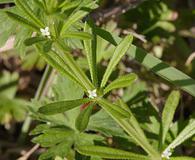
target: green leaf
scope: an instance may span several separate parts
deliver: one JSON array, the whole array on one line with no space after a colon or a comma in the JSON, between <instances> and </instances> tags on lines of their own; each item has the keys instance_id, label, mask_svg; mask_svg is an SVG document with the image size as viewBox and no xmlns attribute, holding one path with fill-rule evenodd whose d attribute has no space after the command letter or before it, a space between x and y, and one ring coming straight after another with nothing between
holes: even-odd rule
<instances>
[{"instance_id":1,"label":"green leaf","mask_svg":"<svg viewBox=\"0 0 195 160\"><path fill-rule=\"evenodd\" d=\"M179 91L172 91L167 100L165 104L165 106L163 110L162 117L162 137L161 141L162 139L162 144L164 144L166 137L167 134L170 126L174 117L174 114L177 107L179 103L180 98L180 94Z\"/></svg>"},{"instance_id":2,"label":"green leaf","mask_svg":"<svg viewBox=\"0 0 195 160\"><path fill-rule=\"evenodd\" d=\"M90 12L88 11L87 11L83 9L84 10L80 10L71 15L64 24L61 31L61 35L63 35L66 30L72 25L76 22L80 20L84 17ZM96 1L93 2L88 4L84 7L91 9L95 9L97 7L96 2Z\"/></svg>"},{"instance_id":3,"label":"green leaf","mask_svg":"<svg viewBox=\"0 0 195 160\"><path fill-rule=\"evenodd\" d=\"M65 127L57 128L59 127L54 127L47 130L42 134L34 138L33 138L32 142L34 143L38 143L39 144L43 147L50 147L61 142L66 140L70 138L74 133L74 131L69 128L63 128Z\"/></svg>"},{"instance_id":4,"label":"green leaf","mask_svg":"<svg viewBox=\"0 0 195 160\"><path fill-rule=\"evenodd\" d=\"M126 135L123 130L110 116L105 110L101 109L101 110L97 112L90 117L90 119L87 129L90 130L95 131L102 134L106 136L106 137L119 136L125 137Z\"/></svg>"},{"instance_id":5,"label":"green leaf","mask_svg":"<svg viewBox=\"0 0 195 160\"><path fill-rule=\"evenodd\" d=\"M76 78L71 72L71 70L66 64L64 61L56 52L52 51L51 51L47 53L43 52L40 46L41 45L38 45L36 46L38 50L40 55L54 68L57 70L63 75L67 77L77 83L85 90L85 85L84 87L80 81L80 79Z\"/></svg>"},{"instance_id":6,"label":"green leaf","mask_svg":"<svg viewBox=\"0 0 195 160\"><path fill-rule=\"evenodd\" d=\"M117 149L107 147L99 146L77 146L76 149L79 153L87 156L99 156L103 158L110 159L121 159L138 160L150 160L150 158L149 157L137 154L136 154L129 152Z\"/></svg>"},{"instance_id":7,"label":"green leaf","mask_svg":"<svg viewBox=\"0 0 195 160\"><path fill-rule=\"evenodd\" d=\"M15 21L10 20L10 18L9 18L4 10L0 10L0 29L1 27L0 34L1 35L0 42L0 47L3 47L9 38L13 35L15 30L18 26L15 22ZM10 9L8 10L15 10L12 8Z\"/></svg>"},{"instance_id":8,"label":"green leaf","mask_svg":"<svg viewBox=\"0 0 195 160\"><path fill-rule=\"evenodd\" d=\"M131 35L129 35L125 37L116 48L114 52L113 56L110 61L104 75L101 83L101 87L104 87L106 84L112 72L121 59L127 51L129 48L133 40L133 36Z\"/></svg>"},{"instance_id":9,"label":"green leaf","mask_svg":"<svg viewBox=\"0 0 195 160\"><path fill-rule=\"evenodd\" d=\"M119 106L111 103L105 99L101 98L97 100L99 101L98 102L102 108L108 112L112 113L114 115L120 119L128 118L132 117L131 116L128 111L127 111Z\"/></svg>"},{"instance_id":10,"label":"green leaf","mask_svg":"<svg viewBox=\"0 0 195 160\"><path fill-rule=\"evenodd\" d=\"M36 7L40 9L46 10L45 6L43 1L37 0L32 1L34 2L35 6Z\"/></svg>"},{"instance_id":11,"label":"green leaf","mask_svg":"<svg viewBox=\"0 0 195 160\"><path fill-rule=\"evenodd\" d=\"M176 138L166 149L173 149L181 144L188 139L192 137L195 133L195 121L193 118L188 125L184 128Z\"/></svg>"},{"instance_id":12,"label":"green leaf","mask_svg":"<svg viewBox=\"0 0 195 160\"><path fill-rule=\"evenodd\" d=\"M27 1L19 0L15 0L15 3L18 8L28 16L28 18L30 18L33 22L34 23L36 24L38 28L44 28L44 24L40 21L38 17L37 18L33 11L28 4Z\"/></svg>"},{"instance_id":13,"label":"green leaf","mask_svg":"<svg viewBox=\"0 0 195 160\"><path fill-rule=\"evenodd\" d=\"M41 124L37 126L30 132L30 135L38 135L47 131L50 129L50 126L46 124Z\"/></svg>"},{"instance_id":14,"label":"green leaf","mask_svg":"<svg viewBox=\"0 0 195 160\"><path fill-rule=\"evenodd\" d=\"M67 140L67 141L61 143L50 148L45 152L41 154L38 160L46 160L53 159L51 160L55 159L56 156L66 157L70 151L71 149L71 147L73 143L71 140Z\"/></svg>"},{"instance_id":15,"label":"green leaf","mask_svg":"<svg viewBox=\"0 0 195 160\"><path fill-rule=\"evenodd\" d=\"M55 100L69 100L82 98L84 93L82 88L78 85L79 84L75 82L70 80L66 77L64 76L58 75L56 80L52 86L52 91L55 97Z\"/></svg>"},{"instance_id":16,"label":"green leaf","mask_svg":"<svg viewBox=\"0 0 195 160\"><path fill-rule=\"evenodd\" d=\"M195 160L195 158L191 157L186 157L183 156L179 157L172 157L169 159L174 160Z\"/></svg>"},{"instance_id":17,"label":"green leaf","mask_svg":"<svg viewBox=\"0 0 195 160\"><path fill-rule=\"evenodd\" d=\"M7 11L6 12L6 13L8 16L9 17L20 24L26 26L24 27L28 27L30 29L34 30L39 31L39 28L33 23L18 15L14 13Z\"/></svg>"},{"instance_id":18,"label":"green leaf","mask_svg":"<svg viewBox=\"0 0 195 160\"><path fill-rule=\"evenodd\" d=\"M125 75L118 78L109 84L104 90L104 94L105 94L114 89L121 88L129 86L134 82L136 81L137 77L137 75L133 73L130 74L126 75Z\"/></svg>"},{"instance_id":19,"label":"green leaf","mask_svg":"<svg viewBox=\"0 0 195 160\"><path fill-rule=\"evenodd\" d=\"M59 113L62 113L69 110L79 106L82 104L87 103L91 100L89 99L75 99L77 100L62 101L54 102L41 107L39 110L39 112L47 115L51 115Z\"/></svg>"},{"instance_id":20,"label":"green leaf","mask_svg":"<svg viewBox=\"0 0 195 160\"><path fill-rule=\"evenodd\" d=\"M76 120L76 121L75 125L77 129L81 132L82 132L87 128L89 121L92 111L93 107L93 104L89 106L86 107L88 108L83 109L78 116Z\"/></svg>"},{"instance_id":21,"label":"green leaf","mask_svg":"<svg viewBox=\"0 0 195 160\"><path fill-rule=\"evenodd\" d=\"M119 105L124 109L128 111L131 116L128 120L128 123L134 128L136 132L142 140L143 141L148 141L146 136L145 135L145 134L141 128L138 121L137 120L131 111L129 106L126 104L120 99L119 100L118 105Z\"/></svg>"},{"instance_id":22,"label":"green leaf","mask_svg":"<svg viewBox=\"0 0 195 160\"><path fill-rule=\"evenodd\" d=\"M32 37L33 31L35 30L31 30L25 27L21 26L19 27L21 28L19 28L15 37L15 41L14 46L16 50L19 54L23 61L24 64L24 59L26 60L29 62L28 63L34 64L36 64L33 62L37 61L36 62L38 65L37 60L38 58L34 58L36 57L37 57L38 54L37 54L33 51L29 53L28 50L29 52L29 47L28 49L24 43L24 42L27 38L28 37ZM27 59L29 58L27 58L28 56L31 57L28 55L34 55L32 56L34 59L32 61L31 60L31 58L28 60ZM29 61L31 61L30 63Z\"/></svg>"},{"instance_id":23,"label":"green leaf","mask_svg":"<svg viewBox=\"0 0 195 160\"><path fill-rule=\"evenodd\" d=\"M27 39L24 41L24 44L27 46L33 45L33 44L47 40L45 37L32 37Z\"/></svg>"},{"instance_id":24,"label":"green leaf","mask_svg":"<svg viewBox=\"0 0 195 160\"><path fill-rule=\"evenodd\" d=\"M159 21L156 23L156 27L159 27L169 32L173 32L177 29L176 28L173 23L171 23L167 21Z\"/></svg>"},{"instance_id":25,"label":"green leaf","mask_svg":"<svg viewBox=\"0 0 195 160\"><path fill-rule=\"evenodd\" d=\"M78 133L77 136L77 141L75 142L75 146L91 145L94 145L95 142L100 142L105 140L105 136L104 138L102 135L87 133L82 132L84 133Z\"/></svg>"},{"instance_id":26,"label":"green leaf","mask_svg":"<svg viewBox=\"0 0 195 160\"><path fill-rule=\"evenodd\" d=\"M49 40L45 42L43 46L43 50L45 53L49 52L52 48L53 41L49 41Z\"/></svg>"},{"instance_id":27,"label":"green leaf","mask_svg":"<svg viewBox=\"0 0 195 160\"><path fill-rule=\"evenodd\" d=\"M59 9L60 7L63 12L70 9L77 7L81 2L81 0L70 1L70 0L69 1L65 1L60 4L59 7Z\"/></svg>"},{"instance_id":28,"label":"green leaf","mask_svg":"<svg viewBox=\"0 0 195 160\"><path fill-rule=\"evenodd\" d=\"M163 62L159 59L155 57L150 54L148 54L143 50L135 46L132 46L127 54L139 62L143 65L148 68L153 72L166 80L179 87L190 94L194 96L195 96L195 80L190 77L182 72L173 67L172 67L167 64Z\"/></svg>"},{"instance_id":29,"label":"green leaf","mask_svg":"<svg viewBox=\"0 0 195 160\"><path fill-rule=\"evenodd\" d=\"M155 57L151 54L149 54L145 51L143 49L139 48L134 45L132 45L127 53L128 55L137 61L150 70L164 79L179 87L190 94L195 97L195 80L190 77L182 72L173 67L172 67L167 64L163 62L159 59ZM97 27L94 28L95 33L104 39L108 41L112 44L116 46L121 40L121 38L117 36L112 35L110 32L104 30Z\"/></svg>"},{"instance_id":30,"label":"green leaf","mask_svg":"<svg viewBox=\"0 0 195 160\"><path fill-rule=\"evenodd\" d=\"M134 141L138 144L152 157L158 159L160 158L160 154L156 151L144 137L145 136L140 136L137 131L131 123L130 120L132 116L131 115L125 106L125 110L123 106L121 109L118 105L113 107L113 104L112 104L106 100L102 99L100 99L99 98L98 103L102 108L106 110L106 111L121 127L131 136ZM124 118L124 112L130 116L128 117ZM120 109L121 110L119 112L118 109ZM121 111L122 108L123 111Z\"/></svg>"},{"instance_id":31,"label":"green leaf","mask_svg":"<svg viewBox=\"0 0 195 160\"><path fill-rule=\"evenodd\" d=\"M0 0L0 4L13 3L14 3L14 0Z\"/></svg>"},{"instance_id":32,"label":"green leaf","mask_svg":"<svg viewBox=\"0 0 195 160\"><path fill-rule=\"evenodd\" d=\"M57 41L56 46L56 47L59 51L62 55L63 53L63 57L67 65L75 76L76 77L78 78L79 76L79 79L82 85L85 86L85 90L90 90L94 89L94 86L93 85L85 74L83 70L78 66L76 62L73 58L69 51L67 51L65 46L61 41Z\"/></svg>"},{"instance_id":33,"label":"green leaf","mask_svg":"<svg viewBox=\"0 0 195 160\"><path fill-rule=\"evenodd\" d=\"M91 77L92 80L95 86L97 86L98 82L97 73L96 58L97 58L96 55L96 40L97 38L95 34L92 35L94 35L93 40L84 40L84 47L87 58L88 63L90 71ZM88 24L86 23L85 22L84 30L85 32L92 33L92 31Z\"/></svg>"},{"instance_id":34,"label":"green leaf","mask_svg":"<svg viewBox=\"0 0 195 160\"><path fill-rule=\"evenodd\" d=\"M88 40L92 39L92 35L86 32L82 32L74 31L76 32L71 31L70 32L66 32L60 37L65 38L75 38L83 40Z\"/></svg>"}]
</instances>

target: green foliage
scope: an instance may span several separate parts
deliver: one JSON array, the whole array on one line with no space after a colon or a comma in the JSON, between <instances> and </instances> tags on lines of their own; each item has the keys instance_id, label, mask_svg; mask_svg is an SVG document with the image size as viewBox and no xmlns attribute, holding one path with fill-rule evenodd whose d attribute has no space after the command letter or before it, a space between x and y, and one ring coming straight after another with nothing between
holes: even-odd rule
<instances>
[{"instance_id":1,"label":"green foliage","mask_svg":"<svg viewBox=\"0 0 195 160\"><path fill-rule=\"evenodd\" d=\"M38 31L39 29L39 27L38 27L33 23L29 21L24 18L23 17L11 12L7 11L6 13L8 16L9 17L13 19L15 21L33 30L34 30Z\"/></svg>"},{"instance_id":2,"label":"green foliage","mask_svg":"<svg viewBox=\"0 0 195 160\"><path fill-rule=\"evenodd\" d=\"M92 155L95 156L99 156L103 158L110 159L125 159L134 160L138 159L143 160L148 160L149 158L145 156L139 155L121 150L105 147L99 146L78 146L77 148L78 152L80 152L82 154L90 156Z\"/></svg>"},{"instance_id":3,"label":"green foliage","mask_svg":"<svg viewBox=\"0 0 195 160\"><path fill-rule=\"evenodd\" d=\"M180 98L180 93L177 91L173 91L168 98L166 102L165 106L163 110L162 117L162 143L164 143L166 135L173 120L174 114L179 102Z\"/></svg>"},{"instance_id":4,"label":"green foliage","mask_svg":"<svg viewBox=\"0 0 195 160\"><path fill-rule=\"evenodd\" d=\"M5 4L3 3L7 4L5 3L11 3L15 1L13 0L0 0L0 4Z\"/></svg>"},{"instance_id":5,"label":"green foliage","mask_svg":"<svg viewBox=\"0 0 195 160\"><path fill-rule=\"evenodd\" d=\"M87 103L91 100L87 99L79 99L75 100L65 101L60 101L48 104L44 106L39 109L39 112L42 113L49 115L60 113L67 111L81 105L82 104Z\"/></svg>"},{"instance_id":6,"label":"green foliage","mask_svg":"<svg viewBox=\"0 0 195 160\"><path fill-rule=\"evenodd\" d=\"M93 105L89 105L91 106L87 106L87 108L83 109L79 115L78 116L76 120L76 121L75 125L77 129L81 132L85 130L86 129L89 122L90 117L93 107Z\"/></svg>"},{"instance_id":7,"label":"green foliage","mask_svg":"<svg viewBox=\"0 0 195 160\"><path fill-rule=\"evenodd\" d=\"M131 85L137 78L136 74L130 73L132 74L125 75L120 77L108 85L104 90L104 92L105 94L114 89L126 87Z\"/></svg>"},{"instance_id":8,"label":"green foliage","mask_svg":"<svg viewBox=\"0 0 195 160\"><path fill-rule=\"evenodd\" d=\"M189 123L179 134L176 138L167 148L173 149L188 139L192 137L195 133L194 126L195 122L193 118Z\"/></svg>"},{"instance_id":9,"label":"green foliage","mask_svg":"<svg viewBox=\"0 0 195 160\"><path fill-rule=\"evenodd\" d=\"M152 55L132 44L133 36L129 35L123 38L111 33L115 26L109 26L110 32L98 27L89 19L84 22L80 21L89 14L89 12L98 7L95 1L90 0L82 1L57 1L53 0L46 3L46 1L29 1L15 0L16 5L15 10L11 9L4 10L8 17L17 22L16 26L25 27L27 36L21 37L22 41L18 41L18 45L22 43L31 47L38 52L41 57L58 72L64 77L57 76L57 82L55 81L53 87L43 101L39 101L44 88L40 88L37 96L30 109L33 118L44 123L36 127L30 134L35 135L32 141L48 149L38 158L41 160L66 158L75 159L85 159L87 155L94 159L126 159L161 160L165 151L170 151L191 137L195 134L195 123L193 119L179 134L175 134L176 138L168 145L166 141L170 135L169 131L174 131L170 124L172 123L174 114L179 102L180 96L179 91L173 91L166 102L161 119L158 112L148 100L146 95L142 96L138 86L135 90L136 94L127 98L123 101L124 97L120 98L116 97L111 101L113 90L127 87L131 89L137 78L137 75L133 73L120 76L116 78L111 77L122 58L125 54L143 65L161 77L186 91L195 97L195 81L184 73L168 65ZM174 31L174 26L167 21L166 14L163 14L154 25L145 30L146 34L158 26L170 32ZM78 49L82 49L85 57L84 59L88 66L86 72L79 66L77 59L72 55L73 45ZM110 136L117 139L121 138L125 140L128 148L121 149L116 144L116 149L105 146L114 146L114 143L109 144L102 135L107 138ZM111 58L104 73L98 67L103 57L107 60ZM111 49L108 57L97 54L108 50L108 44ZM161 8L158 15L162 12L168 13L169 10L160 2ZM100 85L98 82L102 74L103 73L102 79ZM142 112L145 108L150 113ZM90 73L91 79L88 77L87 72ZM107 84L112 79L111 83ZM165 148L164 152L161 151Z\"/></svg>"},{"instance_id":10,"label":"green foliage","mask_svg":"<svg viewBox=\"0 0 195 160\"><path fill-rule=\"evenodd\" d=\"M130 46L133 40L133 38L130 34L129 36L125 37L116 48L113 54L113 56L110 61L107 68L105 73L104 74L101 84L101 87L104 87L106 84L112 72L121 59L124 54L126 53Z\"/></svg>"},{"instance_id":11,"label":"green foliage","mask_svg":"<svg viewBox=\"0 0 195 160\"><path fill-rule=\"evenodd\" d=\"M182 72L173 67L169 66L168 64L164 63L159 59L147 53L143 50L133 45L132 46L129 50L128 53L129 56L137 61L149 69L156 74L175 85L179 87L190 94L194 96L195 96L195 80L190 77ZM95 30L95 33L111 43L116 46L120 41L122 39L117 36L113 35L107 31L100 29L96 27L94 30Z\"/></svg>"},{"instance_id":12,"label":"green foliage","mask_svg":"<svg viewBox=\"0 0 195 160\"><path fill-rule=\"evenodd\" d=\"M28 3L29 2L18 0L16 0L14 1L18 8L26 15L28 19L32 21L37 27L37 28L41 28L45 26L44 25L35 14L34 12L30 7Z\"/></svg>"},{"instance_id":13,"label":"green foliage","mask_svg":"<svg viewBox=\"0 0 195 160\"><path fill-rule=\"evenodd\" d=\"M89 41L91 40L85 40L84 43L84 47L86 54L87 59L90 71L91 78L95 86L96 84L96 87L98 83L97 74L97 63L96 65L97 61L96 63L97 59L96 48L97 47L96 44L96 40L97 38L95 34L93 37L93 40ZM92 31L90 27L87 23L86 24L85 22L84 31L91 33L92 33Z\"/></svg>"},{"instance_id":14,"label":"green foliage","mask_svg":"<svg viewBox=\"0 0 195 160\"><path fill-rule=\"evenodd\" d=\"M39 42L44 41L47 39L43 37L31 37L33 38L26 39L24 42L25 45L28 46L32 45Z\"/></svg>"}]
</instances>

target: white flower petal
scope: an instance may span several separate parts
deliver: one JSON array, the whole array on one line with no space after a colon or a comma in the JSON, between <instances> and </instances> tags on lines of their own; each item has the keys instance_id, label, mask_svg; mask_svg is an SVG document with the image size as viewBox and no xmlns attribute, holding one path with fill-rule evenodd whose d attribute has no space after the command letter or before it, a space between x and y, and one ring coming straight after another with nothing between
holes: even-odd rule
<instances>
[{"instance_id":1,"label":"white flower petal","mask_svg":"<svg viewBox=\"0 0 195 160\"><path fill-rule=\"evenodd\" d=\"M89 93L88 97L93 99L94 98L98 97L97 96L96 90L97 91L95 88L94 90L90 91L92 90L88 90L88 95Z\"/></svg>"},{"instance_id":2,"label":"white flower petal","mask_svg":"<svg viewBox=\"0 0 195 160\"><path fill-rule=\"evenodd\" d=\"M163 158L167 158L165 159L169 160L171 155L172 155L172 151L171 153L170 149L168 149L164 151L161 156Z\"/></svg>"},{"instance_id":3,"label":"white flower petal","mask_svg":"<svg viewBox=\"0 0 195 160\"><path fill-rule=\"evenodd\" d=\"M42 34L45 30L41 28L40 30Z\"/></svg>"},{"instance_id":4,"label":"white flower petal","mask_svg":"<svg viewBox=\"0 0 195 160\"><path fill-rule=\"evenodd\" d=\"M40 30L43 36L45 36L49 38L51 38L49 30L49 27L44 28L46 29L41 28Z\"/></svg>"},{"instance_id":5,"label":"white flower petal","mask_svg":"<svg viewBox=\"0 0 195 160\"><path fill-rule=\"evenodd\" d=\"M45 31L49 31L49 27L47 27L46 26Z\"/></svg>"}]
</instances>

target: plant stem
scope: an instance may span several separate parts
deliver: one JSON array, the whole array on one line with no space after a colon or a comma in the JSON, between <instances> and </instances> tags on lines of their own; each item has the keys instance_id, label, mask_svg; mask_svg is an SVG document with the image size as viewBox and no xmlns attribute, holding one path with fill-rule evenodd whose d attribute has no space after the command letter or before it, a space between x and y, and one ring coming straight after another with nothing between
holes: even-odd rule
<instances>
[{"instance_id":1,"label":"plant stem","mask_svg":"<svg viewBox=\"0 0 195 160\"><path fill-rule=\"evenodd\" d=\"M42 78L39 84L37 91L36 91L34 99L37 101L41 99L44 95L43 93L44 93L45 88L47 85L48 80L51 74L53 69L52 68L51 66L47 65L46 69L45 70ZM30 116L28 115L23 124L20 138L19 138L22 143L25 139L28 131L29 131L30 125L32 120Z\"/></svg>"}]
</instances>

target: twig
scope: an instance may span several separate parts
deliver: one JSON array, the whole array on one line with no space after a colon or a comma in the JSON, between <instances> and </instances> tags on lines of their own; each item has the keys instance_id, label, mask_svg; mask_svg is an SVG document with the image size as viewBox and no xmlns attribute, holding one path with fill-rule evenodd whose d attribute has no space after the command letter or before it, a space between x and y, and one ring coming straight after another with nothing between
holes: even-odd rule
<instances>
[{"instance_id":1,"label":"twig","mask_svg":"<svg viewBox=\"0 0 195 160\"><path fill-rule=\"evenodd\" d=\"M144 43L148 42L147 41L145 38L145 36L137 33L134 31L129 31L125 30L124 29L123 34L131 34L135 37L140 40Z\"/></svg>"},{"instance_id":2,"label":"twig","mask_svg":"<svg viewBox=\"0 0 195 160\"><path fill-rule=\"evenodd\" d=\"M195 52L193 52L188 58L185 64L187 66L191 64L191 63L195 58Z\"/></svg>"},{"instance_id":3,"label":"twig","mask_svg":"<svg viewBox=\"0 0 195 160\"><path fill-rule=\"evenodd\" d=\"M16 160L28 160L28 159L40 146L41 145L37 144L27 152L21 157Z\"/></svg>"}]
</instances>

